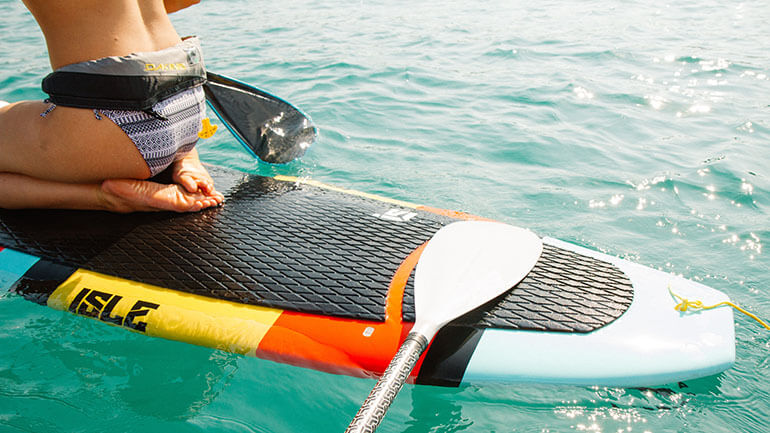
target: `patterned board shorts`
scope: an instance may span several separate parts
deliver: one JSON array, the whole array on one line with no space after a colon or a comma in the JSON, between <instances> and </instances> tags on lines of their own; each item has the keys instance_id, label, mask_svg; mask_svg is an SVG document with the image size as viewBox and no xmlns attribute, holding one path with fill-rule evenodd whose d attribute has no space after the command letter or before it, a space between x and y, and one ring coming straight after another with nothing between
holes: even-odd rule
<instances>
[{"instance_id":1,"label":"patterned board shorts","mask_svg":"<svg viewBox=\"0 0 770 433\"><path fill-rule=\"evenodd\" d=\"M97 110L117 124L129 137L134 143L150 168L152 177L169 166L175 161L185 156L195 145L198 139L198 133L201 129L202 119L206 117L205 93L200 86L179 93L159 102L152 107L152 111L161 115L168 120L162 119L141 111L109 110Z\"/></svg>"}]
</instances>

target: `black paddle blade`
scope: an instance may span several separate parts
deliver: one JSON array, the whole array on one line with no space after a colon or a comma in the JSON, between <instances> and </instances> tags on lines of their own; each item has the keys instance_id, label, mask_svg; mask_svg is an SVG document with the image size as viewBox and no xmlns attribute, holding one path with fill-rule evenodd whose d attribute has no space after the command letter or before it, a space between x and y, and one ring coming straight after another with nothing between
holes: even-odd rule
<instances>
[{"instance_id":1,"label":"black paddle blade","mask_svg":"<svg viewBox=\"0 0 770 433\"><path fill-rule=\"evenodd\" d=\"M256 88L221 75L207 72L208 82L203 86L210 106L233 134L253 155L266 162L273 163L287 163L303 155L316 138L317 130L308 117L287 102Z\"/></svg>"}]
</instances>

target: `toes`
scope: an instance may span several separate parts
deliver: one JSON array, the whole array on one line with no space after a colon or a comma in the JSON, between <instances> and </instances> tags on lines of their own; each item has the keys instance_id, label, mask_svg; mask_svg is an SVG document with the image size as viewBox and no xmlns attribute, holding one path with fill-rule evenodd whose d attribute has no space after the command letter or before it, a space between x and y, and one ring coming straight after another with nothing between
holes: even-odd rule
<instances>
[{"instance_id":1,"label":"toes","mask_svg":"<svg viewBox=\"0 0 770 433\"><path fill-rule=\"evenodd\" d=\"M198 192L199 188L200 182L192 176L184 174L180 176L177 183L183 186L188 193L194 193Z\"/></svg>"}]
</instances>

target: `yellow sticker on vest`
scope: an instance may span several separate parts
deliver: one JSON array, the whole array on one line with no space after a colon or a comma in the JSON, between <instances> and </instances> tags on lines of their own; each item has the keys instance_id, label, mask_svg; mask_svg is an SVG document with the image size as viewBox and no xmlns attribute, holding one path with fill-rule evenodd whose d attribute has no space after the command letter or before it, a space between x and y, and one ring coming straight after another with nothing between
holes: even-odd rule
<instances>
[{"instance_id":1,"label":"yellow sticker on vest","mask_svg":"<svg viewBox=\"0 0 770 433\"><path fill-rule=\"evenodd\" d=\"M218 126L216 125L212 125L209 118L204 118L202 121L202 129L198 133L198 137L202 139L206 139L213 136L217 130Z\"/></svg>"}]
</instances>

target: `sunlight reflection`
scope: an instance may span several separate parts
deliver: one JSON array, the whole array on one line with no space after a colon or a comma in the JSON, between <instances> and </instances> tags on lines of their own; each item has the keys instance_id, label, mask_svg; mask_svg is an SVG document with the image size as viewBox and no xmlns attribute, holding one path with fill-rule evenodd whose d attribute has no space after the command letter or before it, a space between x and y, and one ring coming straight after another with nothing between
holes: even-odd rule
<instances>
[{"instance_id":1,"label":"sunlight reflection","mask_svg":"<svg viewBox=\"0 0 770 433\"><path fill-rule=\"evenodd\" d=\"M708 113L711 111L711 107L708 105L700 103L697 103L693 105L688 109L688 112L693 113Z\"/></svg>"},{"instance_id":2,"label":"sunlight reflection","mask_svg":"<svg viewBox=\"0 0 770 433\"><path fill-rule=\"evenodd\" d=\"M645 98L649 101L650 107L651 105L654 109L658 110L662 109L665 104L666 100L663 97L656 95L652 96L645 96Z\"/></svg>"},{"instance_id":3,"label":"sunlight reflection","mask_svg":"<svg viewBox=\"0 0 770 433\"><path fill-rule=\"evenodd\" d=\"M744 193L748 195L752 195L754 188L753 186L744 179L742 179L741 187L741 191Z\"/></svg>"},{"instance_id":4,"label":"sunlight reflection","mask_svg":"<svg viewBox=\"0 0 770 433\"><path fill-rule=\"evenodd\" d=\"M586 89L582 87L575 87L574 92L580 100L581 99L592 99L594 98L594 94Z\"/></svg>"},{"instance_id":5,"label":"sunlight reflection","mask_svg":"<svg viewBox=\"0 0 770 433\"><path fill-rule=\"evenodd\" d=\"M739 127L738 128L739 130L744 131L750 133L754 133L755 131L753 127L753 123L750 121L748 121Z\"/></svg>"}]
</instances>

